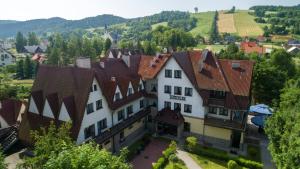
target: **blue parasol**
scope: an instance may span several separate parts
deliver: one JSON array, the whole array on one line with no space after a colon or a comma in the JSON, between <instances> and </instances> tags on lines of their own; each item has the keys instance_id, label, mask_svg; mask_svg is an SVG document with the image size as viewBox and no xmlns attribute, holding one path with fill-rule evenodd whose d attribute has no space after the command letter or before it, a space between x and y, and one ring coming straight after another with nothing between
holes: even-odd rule
<instances>
[{"instance_id":1,"label":"blue parasol","mask_svg":"<svg viewBox=\"0 0 300 169\"><path fill-rule=\"evenodd\" d=\"M256 105L250 106L250 110L248 111L256 113L260 115L271 115L273 114L273 110L268 106L264 104L260 104Z\"/></svg>"}]
</instances>

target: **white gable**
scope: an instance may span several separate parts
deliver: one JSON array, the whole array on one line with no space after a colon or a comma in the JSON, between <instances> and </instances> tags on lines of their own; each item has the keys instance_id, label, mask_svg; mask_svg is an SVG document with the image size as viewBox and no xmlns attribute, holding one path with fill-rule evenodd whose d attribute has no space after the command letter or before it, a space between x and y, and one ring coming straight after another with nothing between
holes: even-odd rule
<instances>
[{"instance_id":1,"label":"white gable","mask_svg":"<svg viewBox=\"0 0 300 169\"><path fill-rule=\"evenodd\" d=\"M116 93L119 93L120 95L120 99L124 98L123 97L121 92L119 88L119 86L117 86L116 89L114 97L114 101L116 101Z\"/></svg>"},{"instance_id":2,"label":"white gable","mask_svg":"<svg viewBox=\"0 0 300 169\"><path fill-rule=\"evenodd\" d=\"M140 79L139 86L141 86L141 90L144 90L144 85L142 79ZM139 90L140 90L140 89L139 88Z\"/></svg>"},{"instance_id":3,"label":"white gable","mask_svg":"<svg viewBox=\"0 0 300 169\"><path fill-rule=\"evenodd\" d=\"M114 58L112 52L110 50L108 57L109 58Z\"/></svg>"},{"instance_id":4,"label":"white gable","mask_svg":"<svg viewBox=\"0 0 300 169\"><path fill-rule=\"evenodd\" d=\"M63 103L61 107L61 108L59 116L59 120L64 121L71 121L71 119L68 112L64 103Z\"/></svg>"},{"instance_id":5,"label":"white gable","mask_svg":"<svg viewBox=\"0 0 300 169\"><path fill-rule=\"evenodd\" d=\"M42 115L46 117L54 118L54 116L49 104L47 100L48 99L46 99L44 107L43 114Z\"/></svg>"},{"instance_id":6,"label":"white gable","mask_svg":"<svg viewBox=\"0 0 300 169\"><path fill-rule=\"evenodd\" d=\"M7 123L3 118L4 117L0 116L0 128L4 128L9 127Z\"/></svg>"},{"instance_id":7,"label":"white gable","mask_svg":"<svg viewBox=\"0 0 300 169\"><path fill-rule=\"evenodd\" d=\"M134 94L134 90L131 82L129 82L128 91L127 92L127 96L129 96L129 90L131 87L132 94Z\"/></svg>"},{"instance_id":8,"label":"white gable","mask_svg":"<svg viewBox=\"0 0 300 169\"><path fill-rule=\"evenodd\" d=\"M37 114L39 114L39 112L36 105L34 100L32 96L31 96L30 100L29 111L30 112Z\"/></svg>"}]
</instances>

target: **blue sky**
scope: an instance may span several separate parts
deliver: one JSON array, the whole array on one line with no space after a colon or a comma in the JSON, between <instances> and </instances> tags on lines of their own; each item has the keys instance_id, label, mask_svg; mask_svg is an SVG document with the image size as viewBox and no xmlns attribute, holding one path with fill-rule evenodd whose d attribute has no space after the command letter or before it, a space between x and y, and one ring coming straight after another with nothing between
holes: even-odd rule
<instances>
[{"instance_id":1,"label":"blue sky","mask_svg":"<svg viewBox=\"0 0 300 169\"><path fill-rule=\"evenodd\" d=\"M94 16L102 14L112 14L128 18L150 15L151 14L157 13L163 10L171 10L192 11L196 5L200 11L209 11L231 8L233 5L240 9L247 9L254 5L284 5L288 6L293 5L300 4L300 0L1 0L0 20L8 19L15 20L25 20L41 18L60 17L68 19L79 19L90 16Z\"/></svg>"}]
</instances>

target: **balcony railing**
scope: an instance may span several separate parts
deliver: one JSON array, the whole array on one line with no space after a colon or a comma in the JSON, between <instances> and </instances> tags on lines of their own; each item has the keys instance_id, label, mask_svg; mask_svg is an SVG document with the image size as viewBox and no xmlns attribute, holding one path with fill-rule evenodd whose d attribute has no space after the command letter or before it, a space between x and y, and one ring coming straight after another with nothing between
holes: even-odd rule
<instances>
[{"instance_id":1,"label":"balcony railing","mask_svg":"<svg viewBox=\"0 0 300 169\"><path fill-rule=\"evenodd\" d=\"M245 125L246 121L245 120L241 121L230 120L224 119L208 116L206 116L204 120L204 124L207 125L217 127L231 129L244 131L245 129Z\"/></svg>"},{"instance_id":2,"label":"balcony railing","mask_svg":"<svg viewBox=\"0 0 300 169\"><path fill-rule=\"evenodd\" d=\"M105 141L115 135L122 131L124 129L128 127L137 121L148 115L151 111L149 107L144 110L142 110L138 112L119 123L115 125L109 129L99 135L95 137L94 138L95 142L99 144L103 143Z\"/></svg>"},{"instance_id":3,"label":"balcony railing","mask_svg":"<svg viewBox=\"0 0 300 169\"><path fill-rule=\"evenodd\" d=\"M210 98L208 100L208 104L210 105L221 106L225 106L225 99Z\"/></svg>"}]
</instances>

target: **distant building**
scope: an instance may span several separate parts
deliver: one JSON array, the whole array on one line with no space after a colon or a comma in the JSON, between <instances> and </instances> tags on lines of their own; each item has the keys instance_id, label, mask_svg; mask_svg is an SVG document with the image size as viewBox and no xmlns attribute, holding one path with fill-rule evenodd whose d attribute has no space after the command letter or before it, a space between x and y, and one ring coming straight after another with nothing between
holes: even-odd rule
<instances>
[{"instance_id":1,"label":"distant building","mask_svg":"<svg viewBox=\"0 0 300 169\"><path fill-rule=\"evenodd\" d=\"M47 60L47 56L43 54L37 53L33 55L31 59L32 60L36 62L41 64L45 62Z\"/></svg>"},{"instance_id":2,"label":"distant building","mask_svg":"<svg viewBox=\"0 0 300 169\"><path fill-rule=\"evenodd\" d=\"M2 66L11 65L9 64L14 64L16 61L16 57L6 50L2 48L0 48L0 67Z\"/></svg>"},{"instance_id":3,"label":"distant building","mask_svg":"<svg viewBox=\"0 0 300 169\"><path fill-rule=\"evenodd\" d=\"M113 48L109 50L107 54L107 57L110 58L122 58L125 54L125 56L129 56L139 54L143 53L142 52L138 50L136 50L122 49Z\"/></svg>"},{"instance_id":4,"label":"distant building","mask_svg":"<svg viewBox=\"0 0 300 169\"><path fill-rule=\"evenodd\" d=\"M288 53L293 54L298 54L300 51L299 47L293 46L294 47L290 47L287 51Z\"/></svg>"},{"instance_id":5,"label":"distant building","mask_svg":"<svg viewBox=\"0 0 300 169\"><path fill-rule=\"evenodd\" d=\"M32 46L24 46L23 52L26 53L34 54L38 53L42 53L46 52L44 47L42 47L38 45L34 45Z\"/></svg>"},{"instance_id":6,"label":"distant building","mask_svg":"<svg viewBox=\"0 0 300 169\"><path fill-rule=\"evenodd\" d=\"M109 32L107 25L105 25L105 29L104 32L105 30L103 37L105 39L110 39L112 43L112 46L115 47L116 47L117 44L120 39L121 38L119 34L114 32Z\"/></svg>"},{"instance_id":7,"label":"distant building","mask_svg":"<svg viewBox=\"0 0 300 169\"><path fill-rule=\"evenodd\" d=\"M261 35L256 38L257 42L262 43L267 41L267 38Z\"/></svg>"},{"instance_id":8,"label":"distant building","mask_svg":"<svg viewBox=\"0 0 300 169\"><path fill-rule=\"evenodd\" d=\"M240 47L240 49L246 53L247 54L253 53L257 53L261 55L265 53L266 53L265 48L261 46L259 46L256 42L252 42L248 41L250 42L241 42Z\"/></svg>"}]
</instances>

